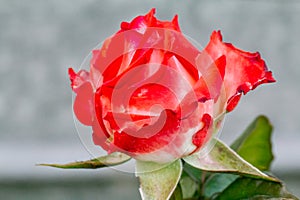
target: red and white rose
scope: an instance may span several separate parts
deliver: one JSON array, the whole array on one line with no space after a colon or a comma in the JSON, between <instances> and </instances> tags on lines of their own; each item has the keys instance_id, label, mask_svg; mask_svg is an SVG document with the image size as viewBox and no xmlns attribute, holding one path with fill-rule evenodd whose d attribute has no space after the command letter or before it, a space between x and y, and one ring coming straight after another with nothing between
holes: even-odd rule
<instances>
[{"instance_id":1,"label":"red and white rose","mask_svg":"<svg viewBox=\"0 0 300 200\"><path fill-rule=\"evenodd\" d=\"M94 143L100 146L109 153L117 151L125 153L139 160L165 163L197 152L208 142L219 123L218 119L235 108L241 96L254 89L261 84L275 81L259 53L250 53L235 48L232 44L223 42L220 31L214 31L207 46L201 51L194 46L181 32L176 15L172 21L160 21L154 16L155 10L153 9L144 16L138 16L129 23L123 22L119 31L105 40L102 47L93 51L89 71L80 70L77 74L73 69L69 69L72 89L76 94L74 105L75 115L82 124L92 127Z\"/></svg>"}]
</instances>

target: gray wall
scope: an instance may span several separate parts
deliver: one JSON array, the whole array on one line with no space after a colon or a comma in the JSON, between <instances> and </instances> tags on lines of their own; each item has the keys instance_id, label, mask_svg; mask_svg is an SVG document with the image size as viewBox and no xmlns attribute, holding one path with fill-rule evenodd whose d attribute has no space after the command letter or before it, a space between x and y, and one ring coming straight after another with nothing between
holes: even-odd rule
<instances>
[{"instance_id":1,"label":"gray wall","mask_svg":"<svg viewBox=\"0 0 300 200\"><path fill-rule=\"evenodd\" d=\"M72 116L72 95L67 74L67 68L71 66L78 68L85 57L91 49L106 37L118 30L121 21L129 20L137 15L146 13L152 7L157 7L157 16L162 19L170 20L177 12L182 31L204 46L208 42L211 32L216 29L222 29L224 40L232 43L238 47L250 51L259 51L276 78L278 83L261 86L243 98L236 110L228 114L221 136L226 142L232 141L258 114L267 114L275 127L273 140L276 157L273 168L277 173L300 172L299 130L300 130L299 116L300 52L300 1L252 1L248 0L240 1L183 1L177 0L171 1L109 0L99 1L93 0L81 1L77 0L67 1L0 0L0 177L8 179L36 178L93 176L94 172L84 172L80 176L78 171L61 171L47 168L35 167L34 163L45 162L64 162L89 158L90 156L78 139ZM107 177L114 173L110 170L106 170L100 175Z\"/></svg>"}]
</instances>

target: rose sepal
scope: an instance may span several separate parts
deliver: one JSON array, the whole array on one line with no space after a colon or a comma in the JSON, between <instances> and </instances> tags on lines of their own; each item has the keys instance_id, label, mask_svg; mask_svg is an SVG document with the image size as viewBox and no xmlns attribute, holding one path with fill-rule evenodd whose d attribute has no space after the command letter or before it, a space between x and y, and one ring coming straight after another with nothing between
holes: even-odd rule
<instances>
[{"instance_id":1,"label":"rose sepal","mask_svg":"<svg viewBox=\"0 0 300 200\"><path fill-rule=\"evenodd\" d=\"M181 159L180 159L168 164L162 164L151 162L136 161L136 175L139 179L140 183L140 193L143 200L153 200L151 199L162 200L169 199L175 190L181 176L183 167Z\"/></svg>"},{"instance_id":2,"label":"rose sepal","mask_svg":"<svg viewBox=\"0 0 300 200\"><path fill-rule=\"evenodd\" d=\"M124 163L130 160L132 158L131 157L123 153L117 152L115 152L110 154L96 158L90 160L82 161L78 161L65 164L37 164L40 166L46 166L58 168L69 169L93 169L106 167L111 166L119 165Z\"/></svg>"},{"instance_id":3,"label":"rose sepal","mask_svg":"<svg viewBox=\"0 0 300 200\"><path fill-rule=\"evenodd\" d=\"M266 180L276 182L281 182L276 178L268 175L262 172L258 169L245 160L235 152L229 147L221 141L213 137L211 142L214 142L214 147L208 152L204 155L200 153L196 153L186 157L182 159L190 165L198 169L205 171L217 173L228 173L241 175L247 177Z\"/></svg>"}]
</instances>

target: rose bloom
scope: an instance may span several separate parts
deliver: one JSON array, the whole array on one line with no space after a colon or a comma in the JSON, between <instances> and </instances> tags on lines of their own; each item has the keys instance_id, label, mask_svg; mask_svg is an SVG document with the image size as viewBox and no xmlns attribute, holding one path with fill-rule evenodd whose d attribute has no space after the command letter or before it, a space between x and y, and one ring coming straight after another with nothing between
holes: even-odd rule
<instances>
[{"instance_id":1,"label":"rose bloom","mask_svg":"<svg viewBox=\"0 0 300 200\"><path fill-rule=\"evenodd\" d=\"M82 124L93 127L93 142L100 146L109 153L117 151L125 153L139 160L164 163L193 154L201 150L217 130L224 114L233 110L239 101L241 96L261 84L275 81L271 73L267 68L259 53L250 53L235 48L232 44L223 42L220 31L214 31L207 46L200 52L181 32L176 15L172 21L159 21L154 15L155 11L153 8L148 14L134 18L131 22L122 22L120 31L105 40L101 48L92 51L92 57L89 71L81 70L77 73L70 67L69 72L72 90L77 94L74 103L74 113Z\"/></svg>"}]
</instances>

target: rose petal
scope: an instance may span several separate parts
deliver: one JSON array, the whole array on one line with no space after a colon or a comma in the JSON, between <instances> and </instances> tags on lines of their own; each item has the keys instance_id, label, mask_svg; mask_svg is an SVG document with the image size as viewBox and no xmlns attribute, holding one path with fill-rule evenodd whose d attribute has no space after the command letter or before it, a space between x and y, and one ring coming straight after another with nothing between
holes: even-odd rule
<instances>
[{"instance_id":1,"label":"rose petal","mask_svg":"<svg viewBox=\"0 0 300 200\"><path fill-rule=\"evenodd\" d=\"M153 19L151 22L143 23L146 27L144 33L139 33L134 29L130 29L125 32L120 32L105 41L101 49L93 51L93 56L91 62L91 68L94 71L98 71L102 73L104 78L103 82L111 81L113 79L137 66L148 63L153 56L152 54L158 51L163 52L163 56L168 60L167 55L176 56L176 58L182 65L188 73L194 80L198 80L199 75L196 67L195 66L195 58L200 52L178 31L171 29L160 29L166 27L155 26L157 27L152 27ZM176 16L172 22L164 22L160 21L160 24L165 24L164 26L168 27L167 23L178 24ZM144 21L151 18L152 17L143 18ZM164 64L163 62L157 64Z\"/></svg>"},{"instance_id":2,"label":"rose petal","mask_svg":"<svg viewBox=\"0 0 300 200\"><path fill-rule=\"evenodd\" d=\"M76 89L77 93L77 95L75 99L73 107L74 111L75 114L77 118L82 124L90 126L92 124L94 117L94 105L93 90L91 85L90 82L85 82L85 83L80 86L80 87Z\"/></svg>"},{"instance_id":3,"label":"rose petal","mask_svg":"<svg viewBox=\"0 0 300 200\"><path fill-rule=\"evenodd\" d=\"M102 134L100 135L104 134L107 138L110 138L111 137L104 123L103 119L109 110L111 110L110 105L111 107L110 102L103 94L103 92L102 87L101 87L97 89L97 90L94 97L95 107L95 113L96 117L95 121L97 121L97 125L100 128L101 132L97 131ZM103 137L101 136L100 136L98 137Z\"/></svg>"},{"instance_id":4,"label":"rose petal","mask_svg":"<svg viewBox=\"0 0 300 200\"><path fill-rule=\"evenodd\" d=\"M216 60L209 64L204 62L204 60L207 55L205 55L205 57L202 53L201 55L197 57L197 66L200 71L201 71L202 75L196 84L195 83L194 90L196 95L199 101L204 101L208 99L215 99L215 100L219 97L223 85L223 81L225 73L226 63L226 59L224 55L216 59Z\"/></svg>"},{"instance_id":5,"label":"rose petal","mask_svg":"<svg viewBox=\"0 0 300 200\"><path fill-rule=\"evenodd\" d=\"M107 98L112 106L111 110L116 113L120 113L124 112L141 115L150 115L149 113L150 109L155 108L152 106L158 106L164 109L168 109L175 110L188 91L192 90L191 84L176 70L168 66L163 66L151 67L154 65L147 64L149 65L144 65L129 72L124 74L117 83L110 85L103 85L101 88L101 94ZM153 73L153 68L159 69Z\"/></svg>"},{"instance_id":6,"label":"rose petal","mask_svg":"<svg viewBox=\"0 0 300 200\"><path fill-rule=\"evenodd\" d=\"M151 161L161 163L167 163L182 157L189 155L202 147L200 143L198 147L192 141L194 135L201 130L207 129L204 126L208 127L212 124L204 123L206 121L202 121L203 113L207 113L212 111L213 103L213 99L204 103L198 103L199 107L195 109L193 113L192 113L186 118L180 120L179 130L174 135L168 144L154 151L150 151L146 153L139 153L133 156L137 159L147 161ZM210 132L205 132L201 134L205 139L204 141L208 139L210 135L207 134Z\"/></svg>"},{"instance_id":7,"label":"rose petal","mask_svg":"<svg viewBox=\"0 0 300 200\"><path fill-rule=\"evenodd\" d=\"M97 120L97 119L93 121L93 125L92 126L93 132L92 136L94 144L97 145L101 146L104 150L108 151L108 154L113 152L113 150L109 148L109 144L107 142L108 138L109 139L105 134L103 130Z\"/></svg>"},{"instance_id":8,"label":"rose petal","mask_svg":"<svg viewBox=\"0 0 300 200\"><path fill-rule=\"evenodd\" d=\"M92 125L92 123L94 116L94 103L93 90L92 86L90 82L89 72L85 71L86 70L81 70L77 73L71 68L69 68L69 74L73 91L77 93L74 103L73 108L74 108L74 112L79 121L85 125Z\"/></svg>"},{"instance_id":9,"label":"rose petal","mask_svg":"<svg viewBox=\"0 0 300 200\"><path fill-rule=\"evenodd\" d=\"M113 144L123 152L126 153L136 154L151 152L156 151L172 142L172 138L176 135L180 122L178 118L176 113L170 110L166 110L161 113L159 118L155 124L145 127L137 132L136 135L139 135L139 137L135 137L125 132L118 133L117 131L114 136ZM162 127L158 132L157 131L157 127Z\"/></svg>"},{"instance_id":10,"label":"rose petal","mask_svg":"<svg viewBox=\"0 0 300 200\"><path fill-rule=\"evenodd\" d=\"M203 51L211 56L212 60L216 60L221 56L225 55L226 59L226 65L224 82L225 86L227 102L228 107L226 111L231 111L238 102L238 98L231 98L241 93L246 94L249 90L253 90L260 84L273 82L275 81L272 76L272 72L268 71L267 67L265 63L261 58L259 53L254 53L246 52L236 48L231 44L222 42L222 37L220 31L214 31L211 36L210 42ZM234 100L233 104L230 103L230 100Z\"/></svg>"},{"instance_id":11,"label":"rose petal","mask_svg":"<svg viewBox=\"0 0 300 200\"><path fill-rule=\"evenodd\" d=\"M90 81L89 72L88 72L85 70L81 70L77 73L71 68L69 68L68 71L69 77L71 81L71 87L73 90L73 91L77 93L77 89L81 87L80 86L84 84L85 83Z\"/></svg>"}]
</instances>

